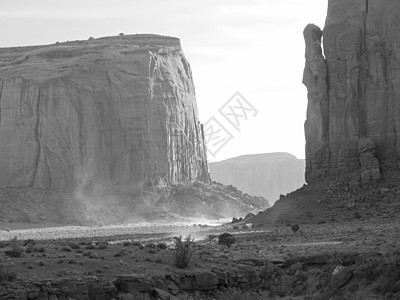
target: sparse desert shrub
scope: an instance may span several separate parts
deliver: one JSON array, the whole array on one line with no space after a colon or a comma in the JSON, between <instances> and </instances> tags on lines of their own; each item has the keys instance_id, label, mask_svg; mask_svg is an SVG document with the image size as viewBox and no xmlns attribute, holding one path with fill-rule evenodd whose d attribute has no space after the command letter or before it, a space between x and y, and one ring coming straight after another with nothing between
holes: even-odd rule
<instances>
[{"instance_id":1,"label":"sparse desert shrub","mask_svg":"<svg viewBox=\"0 0 400 300\"><path fill-rule=\"evenodd\" d=\"M72 251L72 248L69 246L63 246L61 249L61 251L70 252Z\"/></svg>"},{"instance_id":2,"label":"sparse desert shrub","mask_svg":"<svg viewBox=\"0 0 400 300\"><path fill-rule=\"evenodd\" d=\"M30 245L34 246L36 243L34 239L28 239L24 241L23 240L23 245L26 246L30 246Z\"/></svg>"},{"instance_id":3,"label":"sparse desert shrub","mask_svg":"<svg viewBox=\"0 0 400 300\"><path fill-rule=\"evenodd\" d=\"M123 246L127 246L125 247L131 246L131 242L129 241L124 241L123 244Z\"/></svg>"},{"instance_id":4,"label":"sparse desert shrub","mask_svg":"<svg viewBox=\"0 0 400 300\"><path fill-rule=\"evenodd\" d=\"M11 241L10 246L11 244L11 250L6 250L5 253L7 255L15 258L20 257L23 252L23 251L19 245L18 244L17 237L15 236Z\"/></svg>"},{"instance_id":5,"label":"sparse desert shrub","mask_svg":"<svg viewBox=\"0 0 400 300\"><path fill-rule=\"evenodd\" d=\"M37 261L38 266L44 267L43 266L45 265L44 261L38 260L40 261Z\"/></svg>"},{"instance_id":6,"label":"sparse desert shrub","mask_svg":"<svg viewBox=\"0 0 400 300\"><path fill-rule=\"evenodd\" d=\"M174 237L175 245L176 246L175 253L175 266L179 268L186 268L188 265L190 261L195 250L194 249L194 239L193 237L192 239L190 234L184 239L186 240L182 240L182 236L176 237Z\"/></svg>"},{"instance_id":7,"label":"sparse desert shrub","mask_svg":"<svg viewBox=\"0 0 400 300\"><path fill-rule=\"evenodd\" d=\"M70 242L69 244L68 242L68 245L70 248L75 250L80 249L80 245L78 243L74 242Z\"/></svg>"},{"instance_id":8,"label":"sparse desert shrub","mask_svg":"<svg viewBox=\"0 0 400 300\"><path fill-rule=\"evenodd\" d=\"M155 262L161 264L163 262L162 258L157 258L156 257Z\"/></svg>"},{"instance_id":9,"label":"sparse desert shrub","mask_svg":"<svg viewBox=\"0 0 400 300\"><path fill-rule=\"evenodd\" d=\"M368 281L371 282L377 279L380 275L382 271L381 270L383 262L383 257L379 256L374 256L364 262L357 270L357 274Z\"/></svg>"},{"instance_id":10,"label":"sparse desert shrub","mask_svg":"<svg viewBox=\"0 0 400 300\"><path fill-rule=\"evenodd\" d=\"M107 249L108 245L107 242L103 242L99 243L99 244L97 248L100 250L102 250Z\"/></svg>"},{"instance_id":11,"label":"sparse desert shrub","mask_svg":"<svg viewBox=\"0 0 400 300\"><path fill-rule=\"evenodd\" d=\"M162 249L160 250L164 250L167 249L167 245L164 243L162 242L157 244L157 248Z\"/></svg>"},{"instance_id":12,"label":"sparse desert shrub","mask_svg":"<svg viewBox=\"0 0 400 300\"><path fill-rule=\"evenodd\" d=\"M0 265L0 283L7 281L13 281L17 277L15 272L11 271L4 266L2 265Z\"/></svg>"},{"instance_id":13,"label":"sparse desert shrub","mask_svg":"<svg viewBox=\"0 0 400 300\"><path fill-rule=\"evenodd\" d=\"M86 251L88 252L84 252L82 255L85 257L89 257L93 254L92 253L91 251Z\"/></svg>"},{"instance_id":14,"label":"sparse desert shrub","mask_svg":"<svg viewBox=\"0 0 400 300\"><path fill-rule=\"evenodd\" d=\"M91 245L87 245L85 248L85 249L92 250L96 248L97 247L93 244L89 244Z\"/></svg>"},{"instance_id":15,"label":"sparse desert shrub","mask_svg":"<svg viewBox=\"0 0 400 300\"><path fill-rule=\"evenodd\" d=\"M39 247L37 246L33 248L34 253L35 252L44 253L46 251L44 247Z\"/></svg>"},{"instance_id":16,"label":"sparse desert shrub","mask_svg":"<svg viewBox=\"0 0 400 300\"><path fill-rule=\"evenodd\" d=\"M282 297L286 296L290 294L292 290L290 280L289 282L288 277L283 270L271 263L267 263L264 267L260 272L260 276L265 284L263 285L263 289L267 290L272 298L277 296Z\"/></svg>"},{"instance_id":17,"label":"sparse desert shrub","mask_svg":"<svg viewBox=\"0 0 400 300\"><path fill-rule=\"evenodd\" d=\"M127 251L124 249L122 249L122 250L118 252L115 254L114 253L114 257L122 257L127 255Z\"/></svg>"},{"instance_id":18,"label":"sparse desert shrub","mask_svg":"<svg viewBox=\"0 0 400 300\"><path fill-rule=\"evenodd\" d=\"M148 248L155 249L156 248L156 244L152 243L147 243L145 246Z\"/></svg>"},{"instance_id":19,"label":"sparse desert shrub","mask_svg":"<svg viewBox=\"0 0 400 300\"><path fill-rule=\"evenodd\" d=\"M156 254L157 252L157 250L152 248L151 247L148 251L148 253L152 254Z\"/></svg>"},{"instance_id":20,"label":"sparse desert shrub","mask_svg":"<svg viewBox=\"0 0 400 300\"><path fill-rule=\"evenodd\" d=\"M33 252L34 247L32 245L28 245L26 249L25 248L25 253L29 253L28 254Z\"/></svg>"},{"instance_id":21,"label":"sparse desert shrub","mask_svg":"<svg viewBox=\"0 0 400 300\"><path fill-rule=\"evenodd\" d=\"M384 262L382 267L380 268L382 273L378 278L376 285L376 291L383 295L392 292L395 285L400 279L400 251L392 251L387 253L384 257Z\"/></svg>"},{"instance_id":22,"label":"sparse desert shrub","mask_svg":"<svg viewBox=\"0 0 400 300\"><path fill-rule=\"evenodd\" d=\"M291 230L295 233L300 229L299 225L297 224L291 226Z\"/></svg>"},{"instance_id":23,"label":"sparse desert shrub","mask_svg":"<svg viewBox=\"0 0 400 300\"><path fill-rule=\"evenodd\" d=\"M218 243L224 245L226 245L229 249L236 241L235 237L231 234L227 233L223 233L219 235L219 239Z\"/></svg>"}]
</instances>

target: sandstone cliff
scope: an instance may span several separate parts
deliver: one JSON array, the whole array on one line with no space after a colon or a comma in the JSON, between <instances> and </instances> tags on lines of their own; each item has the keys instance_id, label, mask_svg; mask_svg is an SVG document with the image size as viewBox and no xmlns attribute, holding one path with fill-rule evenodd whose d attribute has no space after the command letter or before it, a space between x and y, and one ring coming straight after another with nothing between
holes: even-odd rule
<instances>
[{"instance_id":1,"label":"sandstone cliff","mask_svg":"<svg viewBox=\"0 0 400 300\"><path fill-rule=\"evenodd\" d=\"M153 35L132 35L63 43L55 45L0 49L0 187L29 187L43 189L71 190L79 187L90 188L94 183L129 191L162 178L170 183L191 182L197 180L209 182L205 147L202 129L198 116L191 70L181 48L179 39Z\"/></svg>"},{"instance_id":2,"label":"sandstone cliff","mask_svg":"<svg viewBox=\"0 0 400 300\"><path fill-rule=\"evenodd\" d=\"M265 207L263 198L251 197L225 187L210 185L203 132L198 115L191 69L182 51L179 39L154 35L130 35L61 43L52 45L0 49L0 222L48 222L76 224L111 223L168 220L177 216L218 218L258 211Z\"/></svg>"},{"instance_id":3,"label":"sandstone cliff","mask_svg":"<svg viewBox=\"0 0 400 300\"><path fill-rule=\"evenodd\" d=\"M328 13L323 33L316 25L309 24L304 31L306 46L306 66L304 72L303 82L308 88L308 102L307 119L305 123L306 147L306 181L310 183L323 177L337 175L357 171L361 176L354 177L354 184L364 183L379 178L379 166L386 168L399 161L400 141L400 37L398 32L400 27L400 2L396 0L329 0ZM323 38L323 49L320 43Z\"/></svg>"},{"instance_id":4,"label":"sandstone cliff","mask_svg":"<svg viewBox=\"0 0 400 300\"><path fill-rule=\"evenodd\" d=\"M304 160L301 160L290 154L286 153L268 153L264 154L245 155L209 164L210 174L212 180L225 184L232 185L245 192L251 195L265 197L271 205L279 198L281 194L285 194L293 191L301 187L304 183Z\"/></svg>"}]
</instances>

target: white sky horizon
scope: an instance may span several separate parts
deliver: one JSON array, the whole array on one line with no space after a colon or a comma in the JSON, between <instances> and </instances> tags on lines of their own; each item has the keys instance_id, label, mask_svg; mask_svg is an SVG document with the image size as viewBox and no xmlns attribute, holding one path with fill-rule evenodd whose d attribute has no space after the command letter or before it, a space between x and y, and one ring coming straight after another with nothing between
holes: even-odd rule
<instances>
[{"instance_id":1,"label":"white sky horizon","mask_svg":"<svg viewBox=\"0 0 400 300\"><path fill-rule=\"evenodd\" d=\"M35 1L23 0L1 0L0 5L0 47L10 47L51 44L60 42L116 35L122 32L126 34L158 34L180 38L184 53L191 66L193 75L200 121L205 124L211 117L216 117L227 128L234 138L227 143L215 156L208 155L208 160L212 162L247 154L278 152L288 152L299 158L305 158L304 122L306 117L307 97L306 89L302 84L302 76L304 65L304 42L302 32L307 23L313 23L323 28L326 16L328 0L206 0L202 1L190 0L173 0L169 1L155 0L140 1L124 0L107 1L103 0L39 0ZM241 124L239 132L231 127L219 114L218 109L236 92L240 92L257 111L257 116Z\"/></svg>"}]
</instances>

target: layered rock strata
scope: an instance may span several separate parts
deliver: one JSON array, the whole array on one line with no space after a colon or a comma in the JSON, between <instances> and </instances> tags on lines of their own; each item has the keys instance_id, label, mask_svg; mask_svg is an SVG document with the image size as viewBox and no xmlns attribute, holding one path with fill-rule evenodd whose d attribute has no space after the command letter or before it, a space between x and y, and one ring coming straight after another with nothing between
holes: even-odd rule
<instances>
[{"instance_id":1,"label":"layered rock strata","mask_svg":"<svg viewBox=\"0 0 400 300\"><path fill-rule=\"evenodd\" d=\"M395 0L329 0L328 14L323 32L315 25L309 24L304 31L306 46L306 63L303 80L308 89L308 100L307 119L305 123L306 147L306 181L310 183L323 177L358 171L373 170L372 178L377 178L378 163L389 167L399 160L400 142L400 37L398 33L400 26L400 2ZM367 137L376 147L375 154L377 161L367 158L373 166L365 166L366 155L359 152L358 145ZM321 44L321 37L323 41L323 50Z\"/></svg>"},{"instance_id":2,"label":"layered rock strata","mask_svg":"<svg viewBox=\"0 0 400 300\"><path fill-rule=\"evenodd\" d=\"M45 46L0 49L0 187L29 187L47 190L70 190L80 187L91 189L96 184L106 187L120 188L128 192L161 179L173 184L197 181L209 182L205 146L202 128L198 117L192 73L189 64L182 51L179 39L153 35L131 35L62 43Z\"/></svg>"}]
</instances>

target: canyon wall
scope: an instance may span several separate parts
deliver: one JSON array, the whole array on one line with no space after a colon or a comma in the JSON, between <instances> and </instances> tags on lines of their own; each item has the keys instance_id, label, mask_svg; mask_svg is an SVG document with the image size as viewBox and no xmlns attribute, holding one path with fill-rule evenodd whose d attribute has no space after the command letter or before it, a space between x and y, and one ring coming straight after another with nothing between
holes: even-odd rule
<instances>
[{"instance_id":1,"label":"canyon wall","mask_svg":"<svg viewBox=\"0 0 400 300\"><path fill-rule=\"evenodd\" d=\"M212 180L228 185L232 185L246 193L255 196L261 196L267 199L271 205L279 198L281 194L285 194L293 191L301 187L304 183L304 160L298 159L294 156L288 153L268 153L264 154L245 155L229 159L219 162L209 163L210 175Z\"/></svg>"},{"instance_id":2,"label":"canyon wall","mask_svg":"<svg viewBox=\"0 0 400 300\"><path fill-rule=\"evenodd\" d=\"M308 91L308 100L307 119L305 123L306 149L306 181L310 183L324 177L354 172L362 175L354 180L362 183L379 178L379 166L386 168L395 166L399 160L400 142L400 0L329 0L327 17L323 31L314 24L308 24L304 31L306 46L306 63L303 79Z\"/></svg>"},{"instance_id":3,"label":"canyon wall","mask_svg":"<svg viewBox=\"0 0 400 300\"><path fill-rule=\"evenodd\" d=\"M0 187L26 187L49 190L71 190L81 186L89 189L94 183L106 187L120 188L127 192L155 182L161 179L172 184L196 181L209 182L205 145L202 128L198 117L193 80L190 66L182 51L179 39L153 35L131 35L62 43L44 46L6 48L0 49Z\"/></svg>"}]
</instances>

